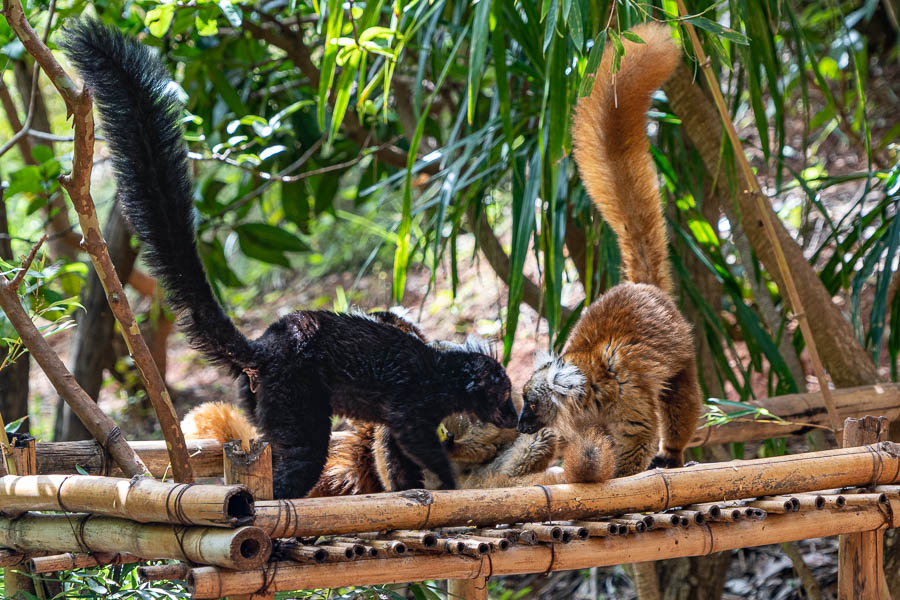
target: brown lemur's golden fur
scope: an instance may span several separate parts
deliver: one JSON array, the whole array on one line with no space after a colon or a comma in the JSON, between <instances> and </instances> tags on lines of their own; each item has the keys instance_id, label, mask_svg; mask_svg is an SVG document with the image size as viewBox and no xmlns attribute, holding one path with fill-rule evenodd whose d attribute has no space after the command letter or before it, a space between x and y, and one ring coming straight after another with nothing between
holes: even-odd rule
<instances>
[{"instance_id":1,"label":"brown lemur's golden fur","mask_svg":"<svg viewBox=\"0 0 900 600\"><path fill-rule=\"evenodd\" d=\"M567 445L578 444L573 457L563 456L568 481L593 481L633 474L651 466L682 466L683 452L696 428L703 401L697 378L691 328L669 296L672 289L665 224L646 132L646 116L652 92L664 83L680 61L680 52L666 26L644 24L633 30L645 43L626 42L618 73L612 74L613 48L605 51L590 95L579 100L573 122L574 154L584 186L599 211L616 234L623 259L625 282L612 288L586 309L571 333L562 357L539 357L534 374L524 389L525 405L520 416L519 431L529 432L543 426L555 427Z\"/></svg>"}]
</instances>

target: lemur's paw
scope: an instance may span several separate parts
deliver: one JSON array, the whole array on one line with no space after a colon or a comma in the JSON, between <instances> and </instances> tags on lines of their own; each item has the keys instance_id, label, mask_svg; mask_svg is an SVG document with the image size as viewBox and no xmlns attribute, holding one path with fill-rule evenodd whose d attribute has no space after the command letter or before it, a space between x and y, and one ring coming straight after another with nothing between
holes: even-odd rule
<instances>
[{"instance_id":1,"label":"lemur's paw","mask_svg":"<svg viewBox=\"0 0 900 600\"><path fill-rule=\"evenodd\" d=\"M675 468L683 466L681 461L676 460L669 456L664 454L659 454L652 460L647 470L652 470L658 468Z\"/></svg>"}]
</instances>

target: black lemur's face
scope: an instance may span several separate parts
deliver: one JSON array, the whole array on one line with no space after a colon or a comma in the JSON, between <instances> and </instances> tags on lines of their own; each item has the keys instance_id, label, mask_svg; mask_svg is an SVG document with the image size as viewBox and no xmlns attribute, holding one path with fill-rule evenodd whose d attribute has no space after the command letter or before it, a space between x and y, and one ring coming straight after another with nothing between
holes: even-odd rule
<instances>
[{"instance_id":1,"label":"black lemur's face","mask_svg":"<svg viewBox=\"0 0 900 600\"><path fill-rule=\"evenodd\" d=\"M503 367L495 360L489 356L475 355L472 359L470 374L472 379L468 387L470 391L476 394L478 400L474 410L479 419L504 429L516 428L518 415L511 397L511 383Z\"/></svg>"}]
</instances>

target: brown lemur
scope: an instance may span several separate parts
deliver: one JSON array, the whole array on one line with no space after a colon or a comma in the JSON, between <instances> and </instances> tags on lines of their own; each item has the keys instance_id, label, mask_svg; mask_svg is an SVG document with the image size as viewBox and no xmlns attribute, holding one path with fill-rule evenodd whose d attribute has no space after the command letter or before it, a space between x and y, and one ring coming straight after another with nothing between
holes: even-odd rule
<instances>
[{"instance_id":1,"label":"brown lemur","mask_svg":"<svg viewBox=\"0 0 900 600\"><path fill-rule=\"evenodd\" d=\"M298 311L276 321L258 338L250 341L236 327L215 298L196 248L191 175L180 123L181 107L168 86L170 79L162 62L150 49L93 19L81 18L68 22L61 46L95 98L112 159L122 210L145 247L146 261L166 292L167 298L192 346L239 380L243 408L273 447L276 498L304 497L318 480L327 458L333 413L390 426L391 441L403 456L404 469L389 474L398 487L421 487L423 468L437 474L442 488L457 487L453 469L435 430L442 420L453 413L470 413L501 427L514 427L516 420L509 379L500 363L480 352L438 351L396 327L366 316L318 311Z\"/></svg>"},{"instance_id":2,"label":"brown lemur","mask_svg":"<svg viewBox=\"0 0 900 600\"><path fill-rule=\"evenodd\" d=\"M547 427L532 435L519 434L512 428L502 428L468 415L451 415L442 421L445 445L460 488L470 488L529 483L549 466L556 454L556 434ZM319 480L309 493L309 497L364 494L395 490L390 478L390 461L394 459L389 448L390 427L351 420L349 429L333 436L326 465ZM245 443L259 435L239 407L223 402L207 402L194 408L183 419L182 428L188 439L211 438L223 442L238 438ZM464 345L441 341L431 342L431 346L441 350L466 350L488 352L490 348L470 337ZM371 313L376 317L424 340L422 334L414 325L391 313ZM437 487L440 483L426 470L424 485L429 488ZM549 482L556 482L551 473Z\"/></svg>"},{"instance_id":3,"label":"brown lemur","mask_svg":"<svg viewBox=\"0 0 900 600\"><path fill-rule=\"evenodd\" d=\"M690 325L684 319L670 296L672 289L665 225L645 124L652 93L668 79L681 57L667 26L644 24L632 30L644 43L624 42L619 72L612 73L615 51L606 47L590 95L579 99L573 121L574 155L586 191L619 240L626 281L608 290L586 309L570 334L561 357L541 356L536 362L534 374L524 388L525 403L518 423L519 432L532 432L543 426L555 427L565 442L578 442L590 454L591 439L598 444L593 455L609 464L596 470L616 477L633 474L652 466L671 467L683 465L683 451L695 431L702 406ZM594 476L582 480L601 480L606 477Z\"/></svg>"}]
</instances>

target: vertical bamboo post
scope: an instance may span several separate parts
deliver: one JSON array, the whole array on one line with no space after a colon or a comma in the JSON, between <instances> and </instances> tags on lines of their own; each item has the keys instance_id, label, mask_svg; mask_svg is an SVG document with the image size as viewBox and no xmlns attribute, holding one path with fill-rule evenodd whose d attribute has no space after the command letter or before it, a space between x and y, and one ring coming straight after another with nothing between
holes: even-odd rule
<instances>
[{"instance_id":1,"label":"vertical bamboo post","mask_svg":"<svg viewBox=\"0 0 900 600\"><path fill-rule=\"evenodd\" d=\"M224 444L223 448L224 458L224 476L226 484L242 484L246 486L253 496L254 500L272 500L274 496L273 489L273 475L271 447L268 443L257 440L251 440L247 452L242 449L241 441L234 441ZM274 591L265 593L231 596L229 600L274 600Z\"/></svg>"},{"instance_id":2,"label":"vertical bamboo post","mask_svg":"<svg viewBox=\"0 0 900 600\"><path fill-rule=\"evenodd\" d=\"M839 536L838 600L883 600L882 590L886 589L883 568L883 531L877 530ZM850 447L866 445L886 440L889 423L885 417L866 416L862 418L849 418L845 420L844 426L843 447Z\"/></svg>"},{"instance_id":3,"label":"vertical bamboo post","mask_svg":"<svg viewBox=\"0 0 900 600\"><path fill-rule=\"evenodd\" d=\"M37 474L36 463L36 446L35 439L27 435L13 437L9 448L11 463L18 475L30 475ZM28 597L34 597L36 593L34 580L29 574L27 566L23 564L15 567L6 568L4 574L5 598Z\"/></svg>"},{"instance_id":4,"label":"vertical bamboo post","mask_svg":"<svg viewBox=\"0 0 900 600\"><path fill-rule=\"evenodd\" d=\"M448 580L448 600L488 600L488 578L479 576L473 579L452 579Z\"/></svg>"}]
</instances>

